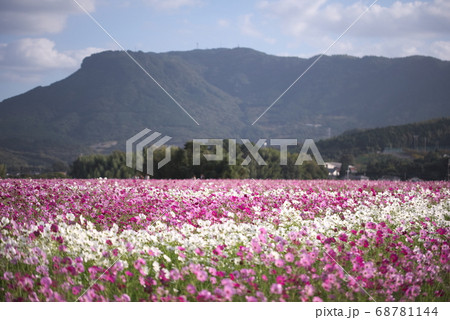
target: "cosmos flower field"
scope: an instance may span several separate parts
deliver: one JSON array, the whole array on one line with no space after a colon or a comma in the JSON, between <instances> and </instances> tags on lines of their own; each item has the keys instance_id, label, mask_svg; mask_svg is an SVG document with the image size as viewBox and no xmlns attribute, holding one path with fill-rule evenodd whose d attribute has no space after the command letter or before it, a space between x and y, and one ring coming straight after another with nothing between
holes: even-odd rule
<instances>
[{"instance_id":1,"label":"cosmos flower field","mask_svg":"<svg viewBox=\"0 0 450 320\"><path fill-rule=\"evenodd\" d=\"M448 301L450 297L449 257L450 184L446 182L314 181L232 180L0 180L0 301Z\"/></svg>"}]
</instances>

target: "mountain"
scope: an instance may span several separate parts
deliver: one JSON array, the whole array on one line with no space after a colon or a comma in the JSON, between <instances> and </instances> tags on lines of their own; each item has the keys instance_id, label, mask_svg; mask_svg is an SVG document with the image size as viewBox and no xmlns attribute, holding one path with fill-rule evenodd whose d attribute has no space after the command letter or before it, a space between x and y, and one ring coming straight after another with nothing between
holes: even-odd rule
<instances>
[{"instance_id":1,"label":"mountain","mask_svg":"<svg viewBox=\"0 0 450 320\"><path fill-rule=\"evenodd\" d=\"M390 59L379 57L324 56L263 116L253 126L252 124L299 75L306 70L316 58L279 57L244 48L159 53L127 52L137 61L180 103L180 107L123 52L105 51L84 59L80 69L68 77L49 86L36 88L23 94L5 100L0 103L0 162L12 166L45 166L58 161L71 162L80 154L124 150L126 140L146 127L172 137L170 144L181 145L194 138L247 138L253 140L261 138L307 138L320 139L356 128L368 128L409 123L450 115L450 62L422 56Z\"/></svg>"}]
</instances>

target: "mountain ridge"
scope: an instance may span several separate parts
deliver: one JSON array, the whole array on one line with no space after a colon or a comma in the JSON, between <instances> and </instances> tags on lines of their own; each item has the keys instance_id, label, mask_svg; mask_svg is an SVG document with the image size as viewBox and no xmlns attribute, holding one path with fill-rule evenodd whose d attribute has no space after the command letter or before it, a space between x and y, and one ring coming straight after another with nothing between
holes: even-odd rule
<instances>
[{"instance_id":1,"label":"mountain ridge","mask_svg":"<svg viewBox=\"0 0 450 320\"><path fill-rule=\"evenodd\" d=\"M450 99L450 62L422 56L399 58L336 56L325 56L253 126L255 120L316 58L279 57L246 48L181 51L159 53L129 52L183 107L189 115L173 102L123 51L107 51L85 58L80 68L69 76L48 86L35 88L23 94L3 100L0 104L0 148L4 153L15 154L27 163L44 164L49 162L48 158L69 162L81 153L93 153L93 146L110 145L101 151L108 152L125 147L125 140L146 127L172 137L171 143L179 145L194 138L247 138L253 140L261 138L312 138L317 140L352 129L403 124L436 118L450 115L449 103ZM190 115L201 125L195 124Z\"/></svg>"}]
</instances>

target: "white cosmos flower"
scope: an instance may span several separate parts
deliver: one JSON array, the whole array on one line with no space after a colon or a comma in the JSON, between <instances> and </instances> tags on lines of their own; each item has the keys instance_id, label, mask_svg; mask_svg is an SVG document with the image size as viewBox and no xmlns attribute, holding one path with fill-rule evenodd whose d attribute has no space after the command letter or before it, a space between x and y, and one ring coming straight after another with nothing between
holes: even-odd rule
<instances>
[{"instance_id":1,"label":"white cosmos flower","mask_svg":"<svg viewBox=\"0 0 450 320\"><path fill-rule=\"evenodd\" d=\"M148 276L149 270L147 265L143 265L145 266L142 266L140 271L142 275L146 276L147 274Z\"/></svg>"},{"instance_id":2,"label":"white cosmos flower","mask_svg":"<svg viewBox=\"0 0 450 320\"><path fill-rule=\"evenodd\" d=\"M8 218L4 217L2 217L1 221L1 225L4 226L8 224L9 224L10 220Z\"/></svg>"},{"instance_id":3,"label":"white cosmos flower","mask_svg":"<svg viewBox=\"0 0 450 320\"><path fill-rule=\"evenodd\" d=\"M287 238L290 231L307 230L304 242L313 245L321 244L316 238L319 233L329 236L337 236L345 226L347 229L360 228L362 222L377 222L384 221L395 226L402 226L405 231L410 225L404 223L413 220L419 220L434 228L431 222L426 222L424 218L433 217L433 222L441 226L448 226L449 222L444 220L450 211L450 199L442 199L438 204L430 202L432 191L420 189L409 192L413 199L404 203L388 192L378 193L375 202L362 202L352 210L340 211L346 220L342 220L330 206L322 211L323 218L312 220L303 220L299 211L292 207L291 202L286 201L281 208L276 209L273 213L281 222L277 228L271 221L256 221L252 223L237 223L231 219L223 219L223 224L212 224L208 220L199 221L200 229L189 225L183 225L180 230L184 237L176 230L167 229L166 225L160 222L143 231L126 230L119 234L117 225L113 225L110 230L97 231L94 224L80 217L81 224L66 224L62 219L58 224L60 233L64 240L69 255L80 256L86 261L92 261L106 266L114 258L104 259L102 252L110 250L106 244L106 240L111 240L121 254L132 255L139 255L143 252L153 251L156 257L162 255L166 261L172 260L163 252L174 251L177 246L185 247L188 261L200 261L211 258L210 253L217 245L226 244L224 254L228 255L239 245L249 246L251 239L258 237L261 226L275 236ZM12 231L2 230L1 252L7 252L8 257L13 257L17 250L26 254L30 252L28 234L38 228L29 226L29 230L24 229L20 235L13 235ZM46 224L40 237L34 241L48 255L58 250L58 243L50 240L50 224ZM265 196L284 194L285 190L265 190ZM235 191L231 190L221 193L225 196L235 195L243 196L242 190ZM199 247L207 254L202 258L192 252ZM191 191L175 190L181 199L187 196ZM192 193L199 196L213 192L204 190ZM3 217L0 221L2 225L15 222ZM131 243L134 248L128 253L126 243ZM68 220L74 219L73 214L66 214ZM7 251L6 247L7 243L13 244ZM187 260L178 256L177 259L182 262ZM228 217L234 217L234 213L228 213ZM450 194L450 189L442 192ZM253 211L257 212L258 208L254 206ZM268 250L264 245L262 250ZM304 194L303 190L297 194ZM353 204L349 199L348 204ZM95 247L95 252L90 249Z\"/></svg>"},{"instance_id":4,"label":"white cosmos flower","mask_svg":"<svg viewBox=\"0 0 450 320\"><path fill-rule=\"evenodd\" d=\"M158 262L156 261L154 261L152 265L153 269L156 274L158 274L160 270L160 266Z\"/></svg>"}]
</instances>

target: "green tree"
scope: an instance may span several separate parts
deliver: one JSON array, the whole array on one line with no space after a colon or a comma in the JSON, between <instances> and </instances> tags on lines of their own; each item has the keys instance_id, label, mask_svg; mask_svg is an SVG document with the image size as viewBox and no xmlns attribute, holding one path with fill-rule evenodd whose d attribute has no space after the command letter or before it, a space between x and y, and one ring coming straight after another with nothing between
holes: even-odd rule
<instances>
[{"instance_id":1,"label":"green tree","mask_svg":"<svg viewBox=\"0 0 450 320\"><path fill-rule=\"evenodd\" d=\"M0 164L0 178L4 178L6 177L7 169L5 164Z\"/></svg>"},{"instance_id":2,"label":"green tree","mask_svg":"<svg viewBox=\"0 0 450 320\"><path fill-rule=\"evenodd\" d=\"M65 162L61 161L55 161L52 165L52 171L55 172L67 172L69 170L69 166Z\"/></svg>"},{"instance_id":3,"label":"green tree","mask_svg":"<svg viewBox=\"0 0 450 320\"><path fill-rule=\"evenodd\" d=\"M130 178L136 175L135 170L131 168L126 167L126 160L125 153L120 151L116 151L109 155L90 155L78 157L72 164L68 175L74 178L97 178L101 177L114 178Z\"/></svg>"}]
</instances>

